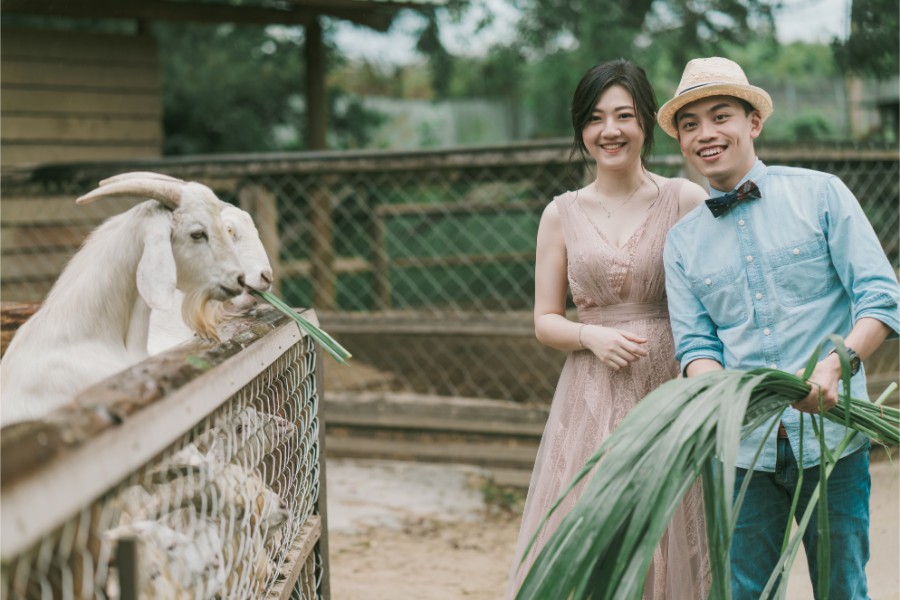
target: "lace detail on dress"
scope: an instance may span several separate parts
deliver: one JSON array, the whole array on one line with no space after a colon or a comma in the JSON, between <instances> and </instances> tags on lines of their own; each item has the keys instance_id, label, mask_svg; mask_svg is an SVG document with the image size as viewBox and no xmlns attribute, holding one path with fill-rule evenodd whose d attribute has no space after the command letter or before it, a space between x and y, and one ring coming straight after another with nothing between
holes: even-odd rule
<instances>
[{"instance_id":1,"label":"lace detail on dress","mask_svg":"<svg viewBox=\"0 0 900 600\"><path fill-rule=\"evenodd\" d=\"M618 425L638 401L662 383L678 375L678 366L674 359L674 343L668 319L659 316L658 310L632 314L624 321L603 322L647 338L649 356L613 373L589 351L574 352L568 357L558 383L532 475L506 597L513 598L538 552L581 495L585 481L570 493L544 527L521 569L518 562L546 512L597 447ZM584 216L573 191L556 198L566 243L569 287L578 312L625 303L644 303L653 307L666 300L662 256L665 235L678 218L678 195L684 180L672 179L664 184L657 201L635 235L619 250L610 245ZM645 584L644 599L675 600L705 598L709 587L709 563L699 481L684 499L657 548ZM627 281L626 297L620 296ZM607 311L611 314L625 314L621 311Z\"/></svg>"}]
</instances>

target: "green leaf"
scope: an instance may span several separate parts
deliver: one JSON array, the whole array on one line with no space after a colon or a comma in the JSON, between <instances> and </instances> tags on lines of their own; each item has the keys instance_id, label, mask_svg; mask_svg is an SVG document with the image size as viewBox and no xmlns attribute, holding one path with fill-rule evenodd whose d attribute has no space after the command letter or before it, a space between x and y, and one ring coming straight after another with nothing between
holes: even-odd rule
<instances>
[{"instance_id":1,"label":"green leaf","mask_svg":"<svg viewBox=\"0 0 900 600\"><path fill-rule=\"evenodd\" d=\"M809 395L810 388L799 376L767 368L749 371L722 370L667 382L642 399L594 453L544 518L554 513L575 485L591 475L577 502L539 552L516 597L537 600L550 598L639 599L653 552L686 491L702 476L713 582L710 599L730 599L730 573L728 549L752 469L738 495L734 496L736 462L741 436L765 424L771 434L785 408ZM819 418L849 425L848 434L837 448L823 447L821 489L834 467L834 457L839 457L858 430L883 444L897 446L900 439L900 411L849 397L849 385L845 385L842 402ZM787 576L816 503L822 494L816 489L794 535L784 540L782 556L766 587L770 593L776 586L779 598L786 594ZM818 360L820 345L807 363L807 377ZM822 424L813 419L816 437L822 440ZM828 520L820 520L819 529L828 532ZM824 548L820 557L827 563L830 549ZM762 446L755 453L753 465L761 454Z\"/></svg>"},{"instance_id":2,"label":"green leaf","mask_svg":"<svg viewBox=\"0 0 900 600\"><path fill-rule=\"evenodd\" d=\"M339 363L344 364L352 355L326 332L304 318L282 300L270 292L251 289L252 294L269 303L275 308L293 319L297 324L301 331L304 331Z\"/></svg>"}]
</instances>

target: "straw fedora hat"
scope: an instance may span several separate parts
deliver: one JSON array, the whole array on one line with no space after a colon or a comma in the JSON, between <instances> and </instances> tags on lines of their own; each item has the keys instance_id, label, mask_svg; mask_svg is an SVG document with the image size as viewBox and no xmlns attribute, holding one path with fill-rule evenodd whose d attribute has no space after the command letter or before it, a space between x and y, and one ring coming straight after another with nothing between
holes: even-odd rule
<instances>
[{"instance_id":1,"label":"straw fedora hat","mask_svg":"<svg viewBox=\"0 0 900 600\"><path fill-rule=\"evenodd\" d=\"M771 97L766 91L758 87L750 85L746 76L738 64L728 59L719 57L692 59L687 63L675 95L658 110L657 120L660 126L670 137L677 138L677 132L674 121L676 113L685 105L704 98L715 96L732 96L746 101L759 111L763 122L773 113L773 107Z\"/></svg>"}]
</instances>

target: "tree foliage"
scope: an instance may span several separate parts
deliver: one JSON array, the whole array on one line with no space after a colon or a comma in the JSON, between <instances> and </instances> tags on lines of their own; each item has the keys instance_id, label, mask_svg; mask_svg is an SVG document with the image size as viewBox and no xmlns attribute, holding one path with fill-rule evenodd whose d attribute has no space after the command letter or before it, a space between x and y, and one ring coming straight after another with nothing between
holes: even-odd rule
<instances>
[{"instance_id":1,"label":"tree foliage","mask_svg":"<svg viewBox=\"0 0 900 600\"><path fill-rule=\"evenodd\" d=\"M836 61L844 71L884 79L897 76L900 71L900 4L895 0L853 0L851 14L851 34L846 42L834 41L832 47Z\"/></svg>"},{"instance_id":2,"label":"tree foliage","mask_svg":"<svg viewBox=\"0 0 900 600\"><path fill-rule=\"evenodd\" d=\"M619 57L627 57L644 66L658 90L669 90L677 80L684 65L690 58L721 53L725 47L751 44L775 46L771 5L761 0L639 0L625 3L618 0L512 0L521 13L513 40L493 47L483 59L464 59L466 67L445 68L446 57L429 53L427 43L419 47L429 57L439 57L431 67L452 78L454 84L436 91L438 97L477 94L504 100L511 106L518 106L535 116L534 137L569 135L568 111L571 89L587 68L597 63Z\"/></svg>"},{"instance_id":3,"label":"tree foliage","mask_svg":"<svg viewBox=\"0 0 900 600\"><path fill-rule=\"evenodd\" d=\"M303 28L219 25L173 24L155 24L155 34L159 42L163 80L164 125L164 153L169 155L207 153L295 150L306 148L305 64L303 50ZM381 121L379 115L367 110L336 80L328 85L329 143L340 148L364 147L368 143L371 129ZM327 27L323 39L328 71L339 69L345 60L332 44Z\"/></svg>"},{"instance_id":4,"label":"tree foliage","mask_svg":"<svg viewBox=\"0 0 900 600\"><path fill-rule=\"evenodd\" d=\"M169 154L263 151L278 148L272 129L279 125L298 124L301 116L291 98L304 92L304 72L301 39L277 38L269 35L264 27L234 26L202 26L194 24L156 24L155 33L159 42L163 81L164 125L164 153Z\"/></svg>"}]
</instances>

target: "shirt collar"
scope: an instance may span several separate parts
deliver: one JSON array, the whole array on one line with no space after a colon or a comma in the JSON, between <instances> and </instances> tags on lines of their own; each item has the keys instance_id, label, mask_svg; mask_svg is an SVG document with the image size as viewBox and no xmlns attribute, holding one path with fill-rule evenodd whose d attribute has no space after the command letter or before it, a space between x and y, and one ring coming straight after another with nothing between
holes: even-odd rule
<instances>
[{"instance_id":1,"label":"shirt collar","mask_svg":"<svg viewBox=\"0 0 900 600\"><path fill-rule=\"evenodd\" d=\"M751 168L733 189L735 189L748 180L752 180L760 187L767 172L767 166L758 158ZM710 197L715 198L721 196L732 191L732 190L721 191L714 188L710 187Z\"/></svg>"}]
</instances>

